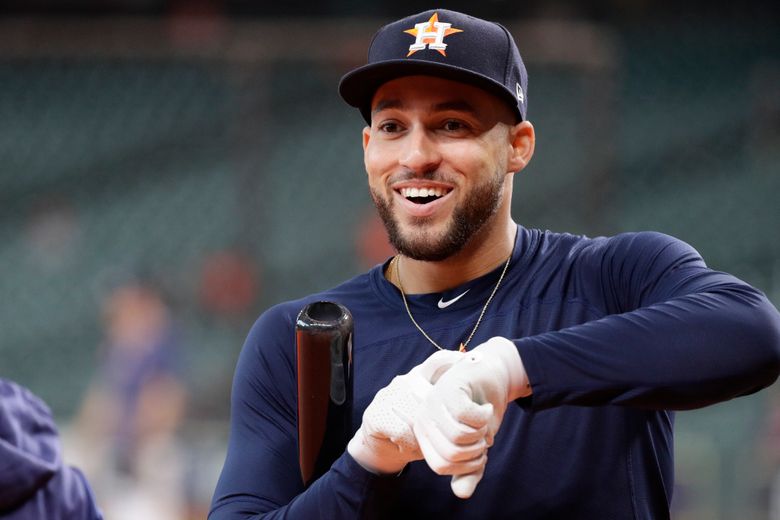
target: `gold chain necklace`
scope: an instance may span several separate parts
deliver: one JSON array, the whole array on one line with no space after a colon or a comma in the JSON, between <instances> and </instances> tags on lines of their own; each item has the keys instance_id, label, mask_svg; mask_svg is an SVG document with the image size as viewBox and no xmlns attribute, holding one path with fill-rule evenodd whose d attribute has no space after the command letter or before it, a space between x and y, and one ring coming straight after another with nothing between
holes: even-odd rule
<instances>
[{"instance_id":1,"label":"gold chain necklace","mask_svg":"<svg viewBox=\"0 0 780 520\"><path fill-rule=\"evenodd\" d=\"M477 330L489 305L503 280L506 273L512 257L511 251L505 263L500 276L494 288L482 309L482 310L475 325L465 342L461 342L458 351L465 352L467 346ZM416 321L411 312L406 298L398 266L399 262L398 260L400 255L396 255L391 262L399 287L404 305L407 313L412 322L427 340L439 350L445 350L431 338Z\"/></svg>"}]
</instances>

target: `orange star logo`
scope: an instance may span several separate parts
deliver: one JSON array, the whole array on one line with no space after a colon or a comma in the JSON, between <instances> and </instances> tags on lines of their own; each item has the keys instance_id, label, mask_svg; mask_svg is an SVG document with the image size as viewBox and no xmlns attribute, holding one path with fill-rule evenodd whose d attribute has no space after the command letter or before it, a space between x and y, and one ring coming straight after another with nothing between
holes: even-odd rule
<instances>
[{"instance_id":1,"label":"orange star logo","mask_svg":"<svg viewBox=\"0 0 780 520\"><path fill-rule=\"evenodd\" d=\"M447 46L443 41L445 37L456 33L463 32L463 30L451 27L451 24L438 21L438 13L434 13L427 22L415 24L415 28L402 31L416 38L415 43L410 45L407 57L427 47L438 52L442 55L446 57L445 50Z\"/></svg>"}]
</instances>

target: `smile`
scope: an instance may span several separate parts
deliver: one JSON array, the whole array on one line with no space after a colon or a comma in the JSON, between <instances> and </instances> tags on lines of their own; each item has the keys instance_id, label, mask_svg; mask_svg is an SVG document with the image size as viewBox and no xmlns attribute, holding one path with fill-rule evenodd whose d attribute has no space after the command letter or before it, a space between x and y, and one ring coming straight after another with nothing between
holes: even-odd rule
<instances>
[{"instance_id":1,"label":"smile","mask_svg":"<svg viewBox=\"0 0 780 520\"><path fill-rule=\"evenodd\" d=\"M399 183L392 187L400 208L409 216L417 218L426 218L431 217L449 205L446 201L450 200L453 196L454 186L443 183L415 180L417 181L407 181Z\"/></svg>"},{"instance_id":2,"label":"smile","mask_svg":"<svg viewBox=\"0 0 780 520\"><path fill-rule=\"evenodd\" d=\"M442 197L451 191L450 189L435 187L426 188L426 187L419 188L415 187L409 187L405 188L401 188L399 191L402 196L408 200L416 204L426 204L434 201Z\"/></svg>"}]
</instances>

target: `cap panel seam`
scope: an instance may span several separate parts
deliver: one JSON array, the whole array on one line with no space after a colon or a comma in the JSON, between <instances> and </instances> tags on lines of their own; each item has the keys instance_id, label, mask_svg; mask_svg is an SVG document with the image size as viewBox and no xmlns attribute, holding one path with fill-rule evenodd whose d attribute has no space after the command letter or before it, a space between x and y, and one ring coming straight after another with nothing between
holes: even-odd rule
<instances>
[{"instance_id":1,"label":"cap panel seam","mask_svg":"<svg viewBox=\"0 0 780 520\"><path fill-rule=\"evenodd\" d=\"M507 85L510 75L511 68L510 64L512 53L512 43L511 36L508 31L503 25L496 23L503 31L506 39L506 49L505 66L503 83L508 89Z\"/></svg>"},{"instance_id":2,"label":"cap panel seam","mask_svg":"<svg viewBox=\"0 0 780 520\"><path fill-rule=\"evenodd\" d=\"M368 51L366 55L367 61L369 63L370 63L371 53L374 47L374 44L379 36L381 34L388 28L390 24L388 24L383 27L373 35L373 36L368 47Z\"/></svg>"}]
</instances>

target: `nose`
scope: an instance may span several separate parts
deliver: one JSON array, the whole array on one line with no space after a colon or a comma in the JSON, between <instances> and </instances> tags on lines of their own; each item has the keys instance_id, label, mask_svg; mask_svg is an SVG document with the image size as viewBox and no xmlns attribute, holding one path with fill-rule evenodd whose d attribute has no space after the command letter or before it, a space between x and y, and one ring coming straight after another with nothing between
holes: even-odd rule
<instances>
[{"instance_id":1,"label":"nose","mask_svg":"<svg viewBox=\"0 0 780 520\"><path fill-rule=\"evenodd\" d=\"M400 165L417 174L424 174L436 170L441 162L441 156L436 142L426 129L420 125L417 125L409 130L404 137L403 147L400 154L399 161Z\"/></svg>"}]
</instances>

